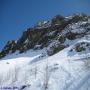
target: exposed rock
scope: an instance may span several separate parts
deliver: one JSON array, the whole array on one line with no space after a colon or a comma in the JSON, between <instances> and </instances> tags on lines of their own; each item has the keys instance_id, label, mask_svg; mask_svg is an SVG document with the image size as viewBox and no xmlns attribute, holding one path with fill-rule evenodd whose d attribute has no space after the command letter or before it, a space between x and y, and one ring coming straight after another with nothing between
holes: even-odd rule
<instances>
[{"instance_id":1,"label":"exposed rock","mask_svg":"<svg viewBox=\"0 0 90 90\"><path fill-rule=\"evenodd\" d=\"M76 44L75 49L76 52L80 52L85 51L88 49L90 52L90 43L86 42L83 42Z\"/></svg>"},{"instance_id":2,"label":"exposed rock","mask_svg":"<svg viewBox=\"0 0 90 90\"><path fill-rule=\"evenodd\" d=\"M42 49L45 47L47 48L50 46L50 50L49 48L48 54L51 55L52 55L63 49L68 46L65 44L64 46L64 41L65 43L66 39L71 40L75 40L75 39L84 37L86 35L90 35L90 23L89 21L90 17L84 14L76 14L71 17L66 19L66 18L60 15L55 16L55 17L50 21L39 22L38 26L37 27L29 28L25 31L23 33L21 37L21 39L20 37L17 41L11 40L13 41L8 41L7 43L0 53L0 58L4 57L9 54L11 54L17 51L20 51L18 52L22 53L30 49L35 49L33 50ZM78 51L84 50L84 48L80 49L82 48L79 46L77 46L76 49ZM50 45L54 42L52 41L58 41L58 45L56 42L53 46L51 46Z\"/></svg>"}]
</instances>

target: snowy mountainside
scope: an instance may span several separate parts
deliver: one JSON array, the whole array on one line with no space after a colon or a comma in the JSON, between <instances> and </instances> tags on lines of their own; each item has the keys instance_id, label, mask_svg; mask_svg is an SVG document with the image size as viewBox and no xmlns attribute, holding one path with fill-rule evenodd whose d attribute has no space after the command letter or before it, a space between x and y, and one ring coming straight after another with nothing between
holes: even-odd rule
<instances>
[{"instance_id":1,"label":"snowy mountainside","mask_svg":"<svg viewBox=\"0 0 90 90\"><path fill-rule=\"evenodd\" d=\"M0 80L0 89L4 90L6 88L13 90L14 87L17 90L90 90L90 17L84 14L78 14L67 17L60 16L58 15L55 17L49 22L44 22L46 23L41 22L39 26L32 28L27 29L27 31L23 32L23 35L17 41L11 40L13 41L8 41L7 43L0 53Z\"/></svg>"},{"instance_id":2,"label":"snowy mountainside","mask_svg":"<svg viewBox=\"0 0 90 90\"><path fill-rule=\"evenodd\" d=\"M87 88L90 89L90 69L90 57L87 58L86 56L90 55L90 53L89 53L85 55L84 54L80 55L79 54L75 56L69 56L68 54L69 52L75 44L67 48L52 56L46 56L42 57L41 56L42 60L38 60L42 54L42 51L38 51L37 53L33 51L26 52L26 54L28 54L31 56L24 57L10 58L6 60L2 59L2 61L0 61L0 68L2 68L1 70L0 73L0 87L1 85L4 89L5 86L13 88L13 87L17 87L17 89L22 90L87 90ZM33 54L33 56L30 54L35 53L35 57ZM3 68L1 67L5 67ZM81 59L82 58L84 59ZM46 84L47 83L49 84ZM45 87L46 86L48 87Z\"/></svg>"},{"instance_id":3,"label":"snowy mountainside","mask_svg":"<svg viewBox=\"0 0 90 90\"><path fill-rule=\"evenodd\" d=\"M6 45L4 47L0 53L0 58L2 58L10 54L14 53L18 51L19 53L23 53L31 49L37 50L37 49L41 50L46 47L46 48L50 47L51 48L47 51L49 56L53 55L61 50L62 50L67 47L68 47L70 43L66 44L65 45L66 40L68 43L68 41L72 42L77 39L80 39L90 34L90 17L88 15L82 14L75 14L77 15L72 15L72 18L70 17L67 18L60 15L55 16L51 21L47 21L43 22L45 21L40 22L39 28L35 27L31 28L29 28L25 31L24 31L22 35L18 40L14 40L8 41Z\"/></svg>"}]
</instances>

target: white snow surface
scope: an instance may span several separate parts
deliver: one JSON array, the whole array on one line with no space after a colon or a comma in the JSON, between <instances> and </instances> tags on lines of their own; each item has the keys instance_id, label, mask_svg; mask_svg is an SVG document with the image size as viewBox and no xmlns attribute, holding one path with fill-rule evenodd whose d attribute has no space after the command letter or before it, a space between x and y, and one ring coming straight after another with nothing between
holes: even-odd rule
<instances>
[{"instance_id":1,"label":"white snow surface","mask_svg":"<svg viewBox=\"0 0 90 90\"><path fill-rule=\"evenodd\" d=\"M66 48L58 53L52 56L47 56L46 51L46 49L40 50L33 50L27 51L27 52L22 54L18 54L18 52L12 55L10 55L1 60L0 61L0 90L8 90L8 87L10 90L46 90L90 90L90 58L85 55L86 54L80 54L82 55L77 54L73 56L68 55L69 50L74 46L76 42L73 45L67 48ZM46 78L48 78L47 81L48 82L47 87L46 89L44 88L45 86ZM88 53L88 56L90 56L90 53ZM46 68L47 66L47 70Z\"/></svg>"}]
</instances>

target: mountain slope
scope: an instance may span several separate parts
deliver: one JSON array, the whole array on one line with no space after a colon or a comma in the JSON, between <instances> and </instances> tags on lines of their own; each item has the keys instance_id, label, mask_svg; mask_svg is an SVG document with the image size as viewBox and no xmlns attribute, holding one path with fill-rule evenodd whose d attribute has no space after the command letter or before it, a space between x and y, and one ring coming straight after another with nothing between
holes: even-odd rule
<instances>
[{"instance_id":1,"label":"mountain slope","mask_svg":"<svg viewBox=\"0 0 90 90\"><path fill-rule=\"evenodd\" d=\"M89 90L90 88L90 17L86 15L82 14L76 14L78 15L73 15L69 17L57 16L55 17L50 21L41 22L36 26L25 31L21 37L21 38L16 41L8 41L4 48L2 50L0 54L0 69L1 67L0 74L0 88L4 89L7 88L15 89L20 90Z\"/></svg>"},{"instance_id":2,"label":"mountain slope","mask_svg":"<svg viewBox=\"0 0 90 90\"><path fill-rule=\"evenodd\" d=\"M43 49L45 47L49 47L53 50L48 50L48 55L52 55L65 48L69 46L69 43L65 44L66 40L67 42L69 41L71 42L76 39L81 39L81 38L90 34L90 17L84 14L75 14L77 15L73 15L70 17L64 17L60 15L58 15L55 17L50 21L45 21L41 22L36 26L32 28L28 28L27 30L23 32L22 36L17 40L12 40L7 42L7 43L0 53L0 58L2 58L10 54L14 53L18 51L20 53L26 52L27 51L31 49L35 49L33 50L39 49Z\"/></svg>"},{"instance_id":3,"label":"mountain slope","mask_svg":"<svg viewBox=\"0 0 90 90\"><path fill-rule=\"evenodd\" d=\"M89 56L87 59L86 54L84 57L84 54L75 56L68 56L68 53L72 46L68 48L67 48L56 54L50 57L45 56L41 58L43 59L38 61L38 59L42 54L41 52L37 52L37 55L34 56L30 55L35 52L33 51L30 51L26 53L27 54L29 53L30 56L26 57L21 57L4 60L0 62L0 68L4 67L0 72L0 84L1 86L16 87L20 89L20 88L24 87L24 90L44 90L44 88L46 80L47 78L48 86L47 84L48 89L46 90L87 90L87 88L90 89L89 85L90 83L89 81L90 77L90 60ZM80 58L84 58L85 59L80 59ZM87 54L87 55L88 56L90 53ZM30 53L30 52L33 52L31 54ZM47 66L47 70L46 68ZM47 72L47 76L46 74ZM45 58L47 59L44 59Z\"/></svg>"}]
</instances>

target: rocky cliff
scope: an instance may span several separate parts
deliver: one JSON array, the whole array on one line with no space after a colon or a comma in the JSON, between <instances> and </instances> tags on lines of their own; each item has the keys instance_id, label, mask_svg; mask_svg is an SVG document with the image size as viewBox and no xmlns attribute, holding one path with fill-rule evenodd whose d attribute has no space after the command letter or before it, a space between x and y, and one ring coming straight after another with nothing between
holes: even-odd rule
<instances>
[{"instance_id":1,"label":"rocky cliff","mask_svg":"<svg viewBox=\"0 0 90 90\"><path fill-rule=\"evenodd\" d=\"M90 16L83 14L74 14L74 15L66 17L64 17L60 15L55 16L51 21L48 21L44 22L44 21L40 23L36 26L32 28L28 28L27 30L23 32L22 36L17 40L12 40L7 42L7 43L4 47L0 53L0 58L2 58L9 54L16 53L14 52L19 51L19 53L21 53L25 52L30 49L35 49L33 50L41 49L45 48L46 46L48 55L52 55L65 48L66 47L68 47L71 43L73 41L77 39L82 39L80 38L86 37L90 35ZM83 51L81 50L75 50L78 51ZM90 44L88 44L89 45L90 47ZM76 48L77 49L78 45Z\"/></svg>"}]
</instances>

